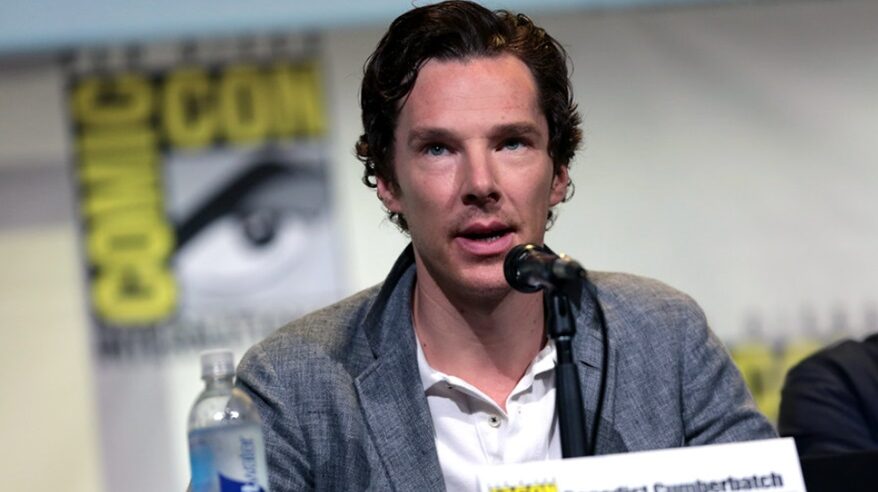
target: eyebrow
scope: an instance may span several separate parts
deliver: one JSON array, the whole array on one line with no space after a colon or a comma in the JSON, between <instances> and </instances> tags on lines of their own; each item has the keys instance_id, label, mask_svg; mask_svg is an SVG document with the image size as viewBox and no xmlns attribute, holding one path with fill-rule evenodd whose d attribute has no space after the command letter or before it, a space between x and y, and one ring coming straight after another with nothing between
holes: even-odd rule
<instances>
[{"instance_id":1,"label":"eyebrow","mask_svg":"<svg viewBox=\"0 0 878 492\"><path fill-rule=\"evenodd\" d=\"M457 140L455 132L444 128L423 127L421 128L415 128L411 130L406 141L410 147L418 145L427 142L438 141ZM491 139L499 139L512 136L527 136L536 137L540 135L540 129L532 123L528 122L518 122L499 125L491 129L488 135Z\"/></svg>"},{"instance_id":2,"label":"eyebrow","mask_svg":"<svg viewBox=\"0 0 878 492\"><path fill-rule=\"evenodd\" d=\"M532 123L528 122L522 122L518 123L511 123L497 126L490 132L490 136L496 139L513 136L526 136L535 137L540 136L540 131L538 127Z\"/></svg>"},{"instance_id":3,"label":"eyebrow","mask_svg":"<svg viewBox=\"0 0 878 492\"><path fill-rule=\"evenodd\" d=\"M454 140L455 138L454 133L448 130L440 128L425 127L421 128L415 128L410 131L407 140L408 147L415 147L423 143L435 141L441 141Z\"/></svg>"}]
</instances>

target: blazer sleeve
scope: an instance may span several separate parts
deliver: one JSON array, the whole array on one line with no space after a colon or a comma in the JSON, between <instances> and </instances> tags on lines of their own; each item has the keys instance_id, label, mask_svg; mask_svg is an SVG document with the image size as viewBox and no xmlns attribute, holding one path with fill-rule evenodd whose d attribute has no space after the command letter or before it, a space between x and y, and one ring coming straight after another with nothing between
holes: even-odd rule
<instances>
[{"instance_id":1,"label":"blazer sleeve","mask_svg":"<svg viewBox=\"0 0 878 492\"><path fill-rule=\"evenodd\" d=\"M270 491L275 492L288 492L314 489L313 471L305 451L306 447L298 416L293 409L297 408L289 402L291 391L278 376L268 354L259 344L248 351L242 359L237 370L237 387L244 391L252 398L260 413L267 455Z\"/></svg>"},{"instance_id":2,"label":"blazer sleeve","mask_svg":"<svg viewBox=\"0 0 878 492\"><path fill-rule=\"evenodd\" d=\"M817 353L805 359L788 372L783 386L779 420L780 434L795 438L800 455L820 455L859 451L878 448L878 391L875 386L878 381L878 361L859 342L847 341Z\"/></svg>"},{"instance_id":3,"label":"blazer sleeve","mask_svg":"<svg viewBox=\"0 0 878 492\"><path fill-rule=\"evenodd\" d=\"M775 430L765 417L758 411L740 373L724 347L708 326L704 314L694 301L690 301L684 316L684 331L682 361L682 404L685 445L698 445L772 438L777 437Z\"/></svg>"}]
</instances>

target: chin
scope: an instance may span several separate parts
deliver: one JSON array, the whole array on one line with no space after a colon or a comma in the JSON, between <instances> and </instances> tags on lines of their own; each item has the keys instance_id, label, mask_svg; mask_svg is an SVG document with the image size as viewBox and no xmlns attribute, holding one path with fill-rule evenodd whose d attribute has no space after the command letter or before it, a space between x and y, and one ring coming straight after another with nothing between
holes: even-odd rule
<instances>
[{"instance_id":1,"label":"chin","mask_svg":"<svg viewBox=\"0 0 878 492\"><path fill-rule=\"evenodd\" d=\"M507 295L512 289L503 277L499 279L474 279L461 285L460 293L472 298L483 298L487 301L501 299Z\"/></svg>"}]
</instances>

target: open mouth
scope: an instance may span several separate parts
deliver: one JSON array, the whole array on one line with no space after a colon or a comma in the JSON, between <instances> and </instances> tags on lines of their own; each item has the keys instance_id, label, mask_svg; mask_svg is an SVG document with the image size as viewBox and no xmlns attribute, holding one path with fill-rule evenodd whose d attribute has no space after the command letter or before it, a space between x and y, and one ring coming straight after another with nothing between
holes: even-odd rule
<instances>
[{"instance_id":1,"label":"open mouth","mask_svg":"<svg viewBox=\"0 0 878 492\"><path fill-rule=\"evenodd\" d=\"M505 253L511 246L516 228L499 221L488 222L473 223L459 231L456 237L456 244L465 252L476 257L487 257L494 258Z\"/></svg>"},{"instance_id":2,"label":"open mouth","mask_svg":"<svg viewBox=\"0 0 878 492\"><path fill-rule=\"evenodd\" d=\"M507 234L512 231L509 229L502 229L498 230L478 232L471 232L462 234L462 237L471 240L485 242L492 242L497 240L501 238Z\"/></svg>"},{"instance_id":3,"label":"open mouth","mask_svg":"<svg viewBox=\"0 0 878 492\"><path fill-rule=\"evenodd\" d=\"M474 224L460 231L459 236L464 239L477 242L486 243L494 242L513 232L513 228L498 222L493 223L479 224Z\"/></svg>"}]
</instances>

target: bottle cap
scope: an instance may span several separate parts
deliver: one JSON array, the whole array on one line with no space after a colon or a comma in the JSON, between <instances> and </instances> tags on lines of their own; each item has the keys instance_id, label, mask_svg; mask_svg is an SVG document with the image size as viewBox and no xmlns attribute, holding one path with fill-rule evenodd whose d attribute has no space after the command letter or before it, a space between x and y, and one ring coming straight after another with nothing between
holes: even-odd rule
<instances>
[{"instance_id":1,"label":"bottle cap","mask_svg":"<svg viewBox=\"0 0 878 492\"><path fill-rule=\"evenodd\" d=\"M234 360L233 351L226 349L203 352L200 357L201 361L202 379L228 376L235 374Z\"/></svg>"}]
</instances>

